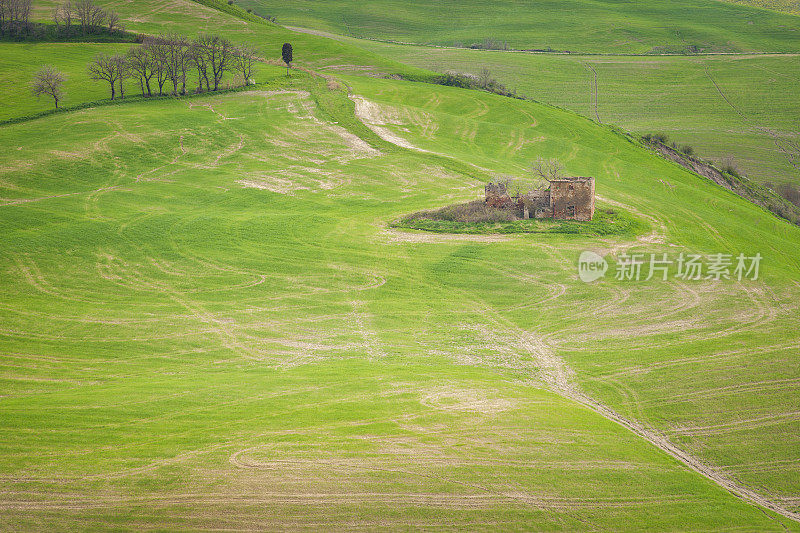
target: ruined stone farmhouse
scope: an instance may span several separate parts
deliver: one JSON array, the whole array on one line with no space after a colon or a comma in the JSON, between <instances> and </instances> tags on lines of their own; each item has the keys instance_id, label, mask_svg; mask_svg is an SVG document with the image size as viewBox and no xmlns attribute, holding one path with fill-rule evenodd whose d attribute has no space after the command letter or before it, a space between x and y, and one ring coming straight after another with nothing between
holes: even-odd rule
<instances>
[{"instance_id":1,"label":"ruined stone farmhouse","mask_svg":"<svg viewBox=\"0 0 800 533\"><path fill-rule=\"evenodd\" d=\"M521 218L552 218L556 219L585 221L592 220L594 213L594 200L595 186L593 177L567 177L549 180L549 188L535 189L519 196L509 196L506 183L488 183L485 187L485 201L487 205L498 208L515 210Z\"/></svg>"}]
</instances>

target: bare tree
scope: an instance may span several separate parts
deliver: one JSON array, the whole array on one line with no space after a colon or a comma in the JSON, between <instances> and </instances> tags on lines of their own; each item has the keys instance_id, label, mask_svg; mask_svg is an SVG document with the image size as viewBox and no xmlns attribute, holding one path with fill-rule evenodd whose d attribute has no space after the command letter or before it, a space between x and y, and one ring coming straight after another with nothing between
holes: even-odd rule
<instances>
[{"instance_id":1,"label":"bare tree","mask_svg":"<svg viewBox=\"0 0 800 533\"><path fill-rule=\"evenodd\" d=\"M73 10L75 18L79 21L82 33L85 34L95 31L95 29L103 25L106 15L103 9L99 6L95 4L93 0L78 0L73 5Z\"/></svg>"},{"instance_id":2,"label":"bare tree","mask_svg":"<svg viewBox=\"0 0 800 533\"><path fill-rule=\"evenodd\" d=\"M116 91L116 85L122 76L122 72L120 68L120 63L117 56L111 56L100 54L95 57L88 67L89 75L91 79L108 82L110 86L111 100L115 99Z\"/></svg>"},{"instance_id":3,"label":"bare tree","mask_svg":"<svg viewBox=\"0 0 800 533\"><path fill-rule=\"evenodd\" d=\"M180 56L178 64L179 75L178 77L181 83L181 87L180 94L186 94L186 89L187 79L190 71L194 65L194 60L195 50L191 42L182 37L180 52Z\"/></svg>"},{"instance_id":4,"label":"bare tree","mask_svg":"<svg viewBox=\"0 0 800 533\"><path fill-rule=\"evenodd\" d=\"M198 40L198 51L203 54L205 62L210 71L214 91L218 90L221 81L225 73L231 69L234 50L232 43L228 40L217 35L201 36Z\"/></svg>"},{"instance_id":5,"label":"bare tree","mask_svg":"<svg viewBox=\"0 0 800 533\"><path fill-rule=\"evenodd\" d=\"M153 38L145 41L144 46L147 48L151 66L158 88L158 96L163 95L163 88L168 78L167 65L167 45L159 38Z\"/></svg>"},{"instance_id":6,"label":"bare tree","mask_svg":"<svg viewBox=\"0 0 800 533\"><path fill-rule=\"evenodd\" d=\"M564 167L557 159L550 159L546 160L540 157L531 163L531 170L533 174L545 180L554 180L563 177Z\"/></svg>"},{"instance_id":7,"label":"bare tree","mask_svg":"<svg viewBox=\"0 0 800 533\"><path fill-rule=\"evenodd\" d=\"M22 27L27 30L29 26L29 19L31 14L32 8L32 0L16 0L12 3L16 4L16 22Z\"/></svg>"},{"instance_id":8,"label":"bare tree","mask_svg":"<svg viewBox=\"0 0 800 533\"><path fill-rule=\"evenodd\" d=\"M121 23L119 15L114 11L107 11L105 14L105 24L108 29L109 33L112 33L123 29Z\"/></svg>"},{"instance_id":9,"label":"bare tree","mask_svg":"<svg viewBox=\"0 0 800 533\"><path fill-rule=\"evenodd\" d=\"M22 30L29 31L29 20L32 9L32 0L0 0L0 34L4 34L8 31L13 33Z\"/></svg>"},{"instance_id":10,"label":"bare tree","mask_svg":"<svg viewBox=\"0 0 800 533\"><path fill-rule=\"evenodd\" d=\"M116 63L116 67L118 71L118 82L120 98L124 99L125 91L124 83L126 79L133 77L133 73L125 55L120 54L112 57L113 61Z\"/></svg>"},{"instance_id":11,"label":"bare tree","mask_svg":"<svg viewBox=\"0 0 800 533\"><path fill-rule=\"evenodd\" d=\"M186 78L191 57L190 48L190 44L185 37L178 35L167 35L158 38L159 43L163 50L165 72L166 76L171 82L173 87L172 94L177 95L179 91L178 86L180 85L180 94L185 94Z\"/></svg>"},{"instance_id":12,"label":"bare tree","mask_svg":"<svg viewBox=\"0 0 800 533\"><path fill-rule=\"evenodd\" d=\"M149 48L147 44L135 45L128 50L126 58L128 66L133 77L138 78L140 85L142 95L152 96L150 81L155 74L153 62Z\"/></svg>"},{"instance_id":13,"label":"bare tree","mask_svg":"<svg viewBox=\"0 0 800 533\"><path fill-rule=\"evenodd\" d=\"M481 88L485 89L490 86L493 81L494 81L492 77L491 73L488 68L484 67L481 70L478 76L478 81Z\"/></svg>"},{"instance_id":14,"label":"bare tree","mask_svg":"<svg viewBox=\"0 0 800 533\"><path fill-rule=\"evenodd\" d=\"M198 85L197 92L202 92L203 86L203 82L205 82L206 90L210 90L208 74L209 68L207 54L206 54L204 41L205 37L201 36L192 44L192 53L191 57L198 74Z\"/></svg>"},{"instance_id":15,"label":"bare tree","mask_svg":"<svg viewBox=\"0 0 800 533\"><path fill-rule=\"evenodd\" d=\"M67 3L58 5L54 8L52 16L58 32L67 35L71 33L73 10L72 2L65 2Z\"/></svg>"},{"instance_id":16,"label":"bare tree","mask_svg":"<svg viewBox=\"0 0 800 533\"><path fill-rule=\"evenodd\" d=\"M236 51L233 63L235 71L236 69L242 76L244 85L248 85L249 82L252 76L254 66L256 61L257 52L256 48L246 46L240 46Z\"/></svg>"},{"instance_id":17,"label":"bare tree","mask_svg":"<svg viewBox=\"0 0 800 533\"><path fill-rule=\"evenodd\" d=\"M45 65L35 73L31 85L32 92L37 98L43 95L48 95L54 99L55 108L57 109L60 101L63 95L62 86L65 80L63 74L58 71L53 67L49 65Z\"/></svg>"},{"instance_id":18,"label":"bare tree","mask_svg":"<svg viewBox=\"0 0 800 533\"><path fill-rule=\"evenodd\" d=\"M89 24L92 31L96 31L103 27L107 15L105 11L99 6L93 5L89 13Z\"/></svg>"}]
</instances>

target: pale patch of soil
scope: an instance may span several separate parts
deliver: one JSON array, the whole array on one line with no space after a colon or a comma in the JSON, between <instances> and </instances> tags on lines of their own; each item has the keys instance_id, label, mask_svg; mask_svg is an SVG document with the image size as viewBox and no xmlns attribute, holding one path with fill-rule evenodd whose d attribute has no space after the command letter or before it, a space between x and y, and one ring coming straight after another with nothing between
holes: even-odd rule
<instances>
[{"instance_id":1,"label":"pale patch of soil","mask_svg":"<svg viewBox=\"0 0 800 533\"><path fill-rule=\"evenodd\" d=\"M482 235L460 234L439 234L427 232L419 232L403 231L392 228L385 228L380 233L381 237L385 238L388 243L427 243L438 244L450 242L482 242L486 243L505 242L511 240L508 236L500 235Z\"/></svg>"},{"instance_id":2,"label":"pale patch of soil","mask_svg":"<svg viewBox=\"0 0 800 533\"><path fill-rule=\"evenodd\" d=\"M292 196L298 191L303 190L314 192L328 191L340 188L350 183L349 179L338 173L312 167L303 167L293 166L278 173L274 172L248 172L245 178L236 181L245 188L253 188L265 190L285 195Z\"/></svg>"},{"instance_id":3,"label":"pale patch of soil","mask_svg":"<svg viewBox=\"0 0 800 533\"><path fill-rule=\"evenodd\" d=\"M465 411L472 411L487 414L494 414L515 408L519 403L516 399L492 397L485 390L475 389L466 389L446 387L441 387L436 389L421 392L421 403L429 407L440 410Z\"/></svg>"},{"instance_id":4,"label":"pale patch of soil","mask_svg":"<svg viewBox=\"0 0 800 533\"><path fill-rule=\"evenodd\" d=\"M73 160L80 159L84 159L88 158L88 155L84 153L80 153L72 152L57 150L51 150L49 153L54 156L63 159L69 159Z\"/></svg>"},{"instance_id":5,"label":"pale patch of soil","mask_svg":"<svg viewBox=\"0 0 800 533\"><path fill-rule=\"evenodd\" d=\"M384 140L400 147L421 152L432 153L428 150L422 149L415 146L405 139L396 134L384 126L388 124L402 124L398 114L387 110L361 96L354 95L350 95L351 100L355 102L355 114L361 121L375 133Z\"/></svg>"},{"instance_id":6,"label":"pale patch of soil","mask_svg":"<svg viewBox=\"0 0 800 533\"><path fill-rule=\"evenodd\" d=\"M61 198L73 196L85 195L99 192L117 190L126 190L128 189L123 189L118 186L106 186L108 187L103 187L89 191L69 193L57 194L34 198L16 199L10 199L0 198L0 207L10 206L34 202L56 198Z\"/></svg>"}]
</instances>

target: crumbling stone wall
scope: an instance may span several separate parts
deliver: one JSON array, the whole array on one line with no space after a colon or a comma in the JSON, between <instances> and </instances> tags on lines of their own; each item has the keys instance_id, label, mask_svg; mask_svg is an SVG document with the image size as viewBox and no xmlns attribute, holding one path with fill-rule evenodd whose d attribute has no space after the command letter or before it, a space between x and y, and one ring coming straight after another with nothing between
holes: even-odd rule
<instances>
[{"instance_id":1,"label":"crumbling stone wall","mask_svg":"<svg viewBox=\"0 0 800 533\"><path fill-rule=\"evenodd\" d=\"M529 213L529 217L540 218L548 218L552 217L552 209L550 206L551 198L549 189L534 189L522 197L525 207Z\"/></svg>"},{"instance_id":2,"label":"crumbling stone wall","mask_svg":"<svg viewBox=\"0 0 800 533\"><path fill-rule=\"evenodd\" d=\"M550 187L546 189L535 189L521 196L512 197L508 194L506 182L488 183L485 187L485 203L491 207L515 210L517 215L523 218L550 218L585 221L592 220L594 213L594 177L570 177L550 180Z\"/></svg>"},{"instance_id":3,"label":"crumbling stone wall","mask_svg":"<svg viewBox=\"0 0 800 533\"><path fill-rule=\"evenodd\" d=\"M507 191L507 184L503 182L493 183L491 182L485 185L485 203L491 207L502 208L510 208L514 206L515 202L512 200Z\"/></svg>"},{"instance_id":4,"label":"crumbling stone wall","mask_svg":"<svg viewBox=\"0 0 800 533\"><path fill-rule=\"evenodd\" d=\"M552 212L552 217L556 219L587 221L592 219L594 214L594 195L595 191L594 178L590 177L570 177L550 181L550 192Z\"/></svg>"}]
</instances>

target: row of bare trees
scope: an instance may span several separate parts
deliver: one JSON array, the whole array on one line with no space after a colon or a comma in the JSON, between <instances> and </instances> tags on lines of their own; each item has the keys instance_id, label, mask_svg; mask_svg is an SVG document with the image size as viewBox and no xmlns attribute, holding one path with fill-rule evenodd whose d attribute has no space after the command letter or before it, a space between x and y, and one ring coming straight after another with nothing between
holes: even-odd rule
<instances>
[{"instance_id":1,"label":"row of bare trees","mask_svg":"<svg viewBox=\"0 0 800 533\"><path fill-rule=\"evenodd\" d=\"M62 35L70 35L78 28L83 35L105 32L112 33L123 29L120 18L116 12L104 9L90 0L72 0L54 7L52 14L52 19L56 26L56 31Z\"/></svg>"},{"instance_id":2,"label":"row of bare trees","mask_svg":"<svg viewBox=\"0 0 800 533\"><path fill-rule=\"evenodd\" d=\"M57 38L69 37L78 34L86 35L102 33L115 33L123 30L119 15L111 10L104 9L91 0L69 0L65 3L57 5L52 12L52 17L55 27L37 23L30 22L33 5L32 0L0 0L0 35L26 36Z\"/></svg>"},{"instance_id":3,"label":"row of bare trees","mask_svg":"<svg viewBox=\"0 0 800 533\"><path fill-rule=\"evenodd\" d=\"M180 35L163 35L145 39L141 45L134 45L126 54L112 55L98 55L88 66L90 79L108 82L112 100L118 96L124 98L126 80L132 79L137 80L143 96L162 95L166 92L173 95L186 94L188 82L192 76L197 80L196 92L218 90L225 75L233 71L240 75L245 85L250 83L257 58L257 50L248 46L235 46L228 40L217 35L200 36L194 42Z\"/></svg>"},{"instance_id":4,"label":"row of bare trees","mask_svg":"<svg viewBox=\"0 0 800 533\"><path fill-rule=\"evenodd\" d=\"M18 31L18 30L29 26L29 21L32 10L32 0L0 0L0 35L4 35Z\"/></svg>"}]
</instances>

